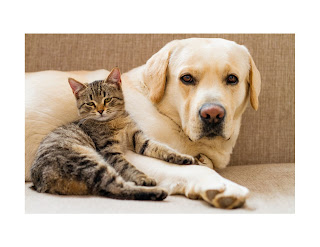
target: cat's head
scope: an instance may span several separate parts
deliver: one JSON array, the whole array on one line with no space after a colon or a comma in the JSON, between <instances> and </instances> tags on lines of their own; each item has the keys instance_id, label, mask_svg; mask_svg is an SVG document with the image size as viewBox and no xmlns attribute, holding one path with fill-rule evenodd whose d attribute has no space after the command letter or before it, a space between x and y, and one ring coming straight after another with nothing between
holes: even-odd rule
<instances>
[{"instance_id":1,"label":"cat's head","mask_svg":"<svg viewBox=\"0 0 320 247\"><path fill-rule=\"evenodd\" d=\"M79 114L81 117L97 119L98 120L105 121L123 113L124 109L124 102L123 95L121 87L121 80L120 71L118 68L114 68L110 73L106 80L98 80L91 83L82 83L72 78L69 78L68 81L75 97L77 102L77 106Z\"/></svg>"}]
</instances>

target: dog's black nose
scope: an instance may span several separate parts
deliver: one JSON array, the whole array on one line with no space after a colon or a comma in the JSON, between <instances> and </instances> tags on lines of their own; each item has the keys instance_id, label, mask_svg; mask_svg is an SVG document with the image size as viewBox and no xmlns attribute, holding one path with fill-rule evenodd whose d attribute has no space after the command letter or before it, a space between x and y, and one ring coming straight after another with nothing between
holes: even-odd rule
<instances>
[{"instance_id":1,"label":"dog's black nose","mask_svg":"<svg viewBox=\"0 0 320 247\"><path fill-rule=\"evenodd\" d=\"M201 119L205 124L216 125L220 124L224 119L225 115L225 109L221 106L217 104L211 103L206 103L200 108L199 113Z\"/></svg>"}]
</instances>

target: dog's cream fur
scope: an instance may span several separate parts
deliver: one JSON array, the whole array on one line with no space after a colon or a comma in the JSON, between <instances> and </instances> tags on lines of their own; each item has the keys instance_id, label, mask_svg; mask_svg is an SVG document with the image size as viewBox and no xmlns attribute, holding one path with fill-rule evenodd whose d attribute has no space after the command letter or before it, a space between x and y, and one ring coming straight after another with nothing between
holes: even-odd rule
<instances>
[{"instance_id":1,"label":"dog's cream fur","mask_svg":"<svg viewBox=\"0 0 320 247\"><path fill-rule=\"evenodd\" d=\"M178 151L195 156L200 154L205 166L178 166L135 154L131 152L127 152L127 158L139 169L157 180L159 185L168 189L170 194L183 194L191 198L202 198L216 207L233 208L241 206L249 194L247 189L222 177L211 168L224 168L228 163L240 129L241 117L247 105L249 98L254 109L258 109L258 96L260 92L260 75L247 49L233 42L221 39L187 39L173 41L169 43L148 60L146 64L123 74L122 79L127 109L144 132L150 137L167 144ZM71 121L77 118L74 99L67 82L68 76L84 82L106 78L109 72L105 70L88 72L66 72L48 71L26 74L26 181L30 180L30 167L36 150L42 138L50 131L56 127ZM200 107L205 103L218 103L226 109L226 117L222 136L218 136L212 139L204 137L201 132L201 121L198 114ZM185 86L179 79L184 72L190 73L197 78L197 84L193 86ZM226 85L224 79L228 73L236 74L240 80L237 86Z\"/></svg>"}]
</instances>

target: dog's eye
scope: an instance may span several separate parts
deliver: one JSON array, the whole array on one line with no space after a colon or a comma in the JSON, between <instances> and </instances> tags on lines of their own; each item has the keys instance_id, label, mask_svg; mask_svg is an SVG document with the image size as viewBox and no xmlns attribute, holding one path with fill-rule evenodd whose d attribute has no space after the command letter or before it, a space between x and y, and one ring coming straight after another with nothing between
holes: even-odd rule
<instances>
[{"instance_id":1,"label":"dog's eye","mask_svg":"<svg viewBox=\"0 0 320 247\"><path fill-rule=\"evenodd\" d=\"M92 102L87 102L89 103L85 103L90 106L94 106L96 105Z\"/></svg>"},{"instance_id":2,"label":"dog's eye","mask_svg":"<svg viewBox=\"0 0 320 247\"><path fill-rule=\"evenodd\" d=\"M234 75L230 74L232 75L228 75L226 79L227 84L234 85L235 85L239 82L238 78Z\"/></svg>"},{"instance_id":3,"label":"dog's eye","mask_svg":"<svg viewBox=\"0 0 320 247\"><path fill-rule=\"evenodd\" d=\"M187 85L193 85L195 83L194 78L189 74L185 74L187 75L183 75L180 79L182 82L183 83Z\"/></svg>"}]
</instances>

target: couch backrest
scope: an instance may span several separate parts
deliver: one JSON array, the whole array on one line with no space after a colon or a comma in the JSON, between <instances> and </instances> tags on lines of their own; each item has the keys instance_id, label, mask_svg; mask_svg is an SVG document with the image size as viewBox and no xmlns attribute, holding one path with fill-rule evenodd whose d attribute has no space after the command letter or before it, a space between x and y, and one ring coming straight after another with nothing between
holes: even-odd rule
<instances>
[{"instance_id":1,"label":"couch backrest","mask_svg":"<svg viewBox=\"0 0 320 247\"><path fill-rule=\"evenodd\" d=\"M223 38L231 40L244 45L248 48L261 74L262 80L262 89L259 99L260 103L258 113L248 107L244 115L240 135L231 159L231 165L295 162L295 100L294 96L295 84L295 34L289 34L25 34L25 72L31 72L45 70L60 70L64 71L81 70L111 69L117 65L124 72L143 64L155 53L167 43L172 40L194 37Z\"/></svg>"}]
</instances>

